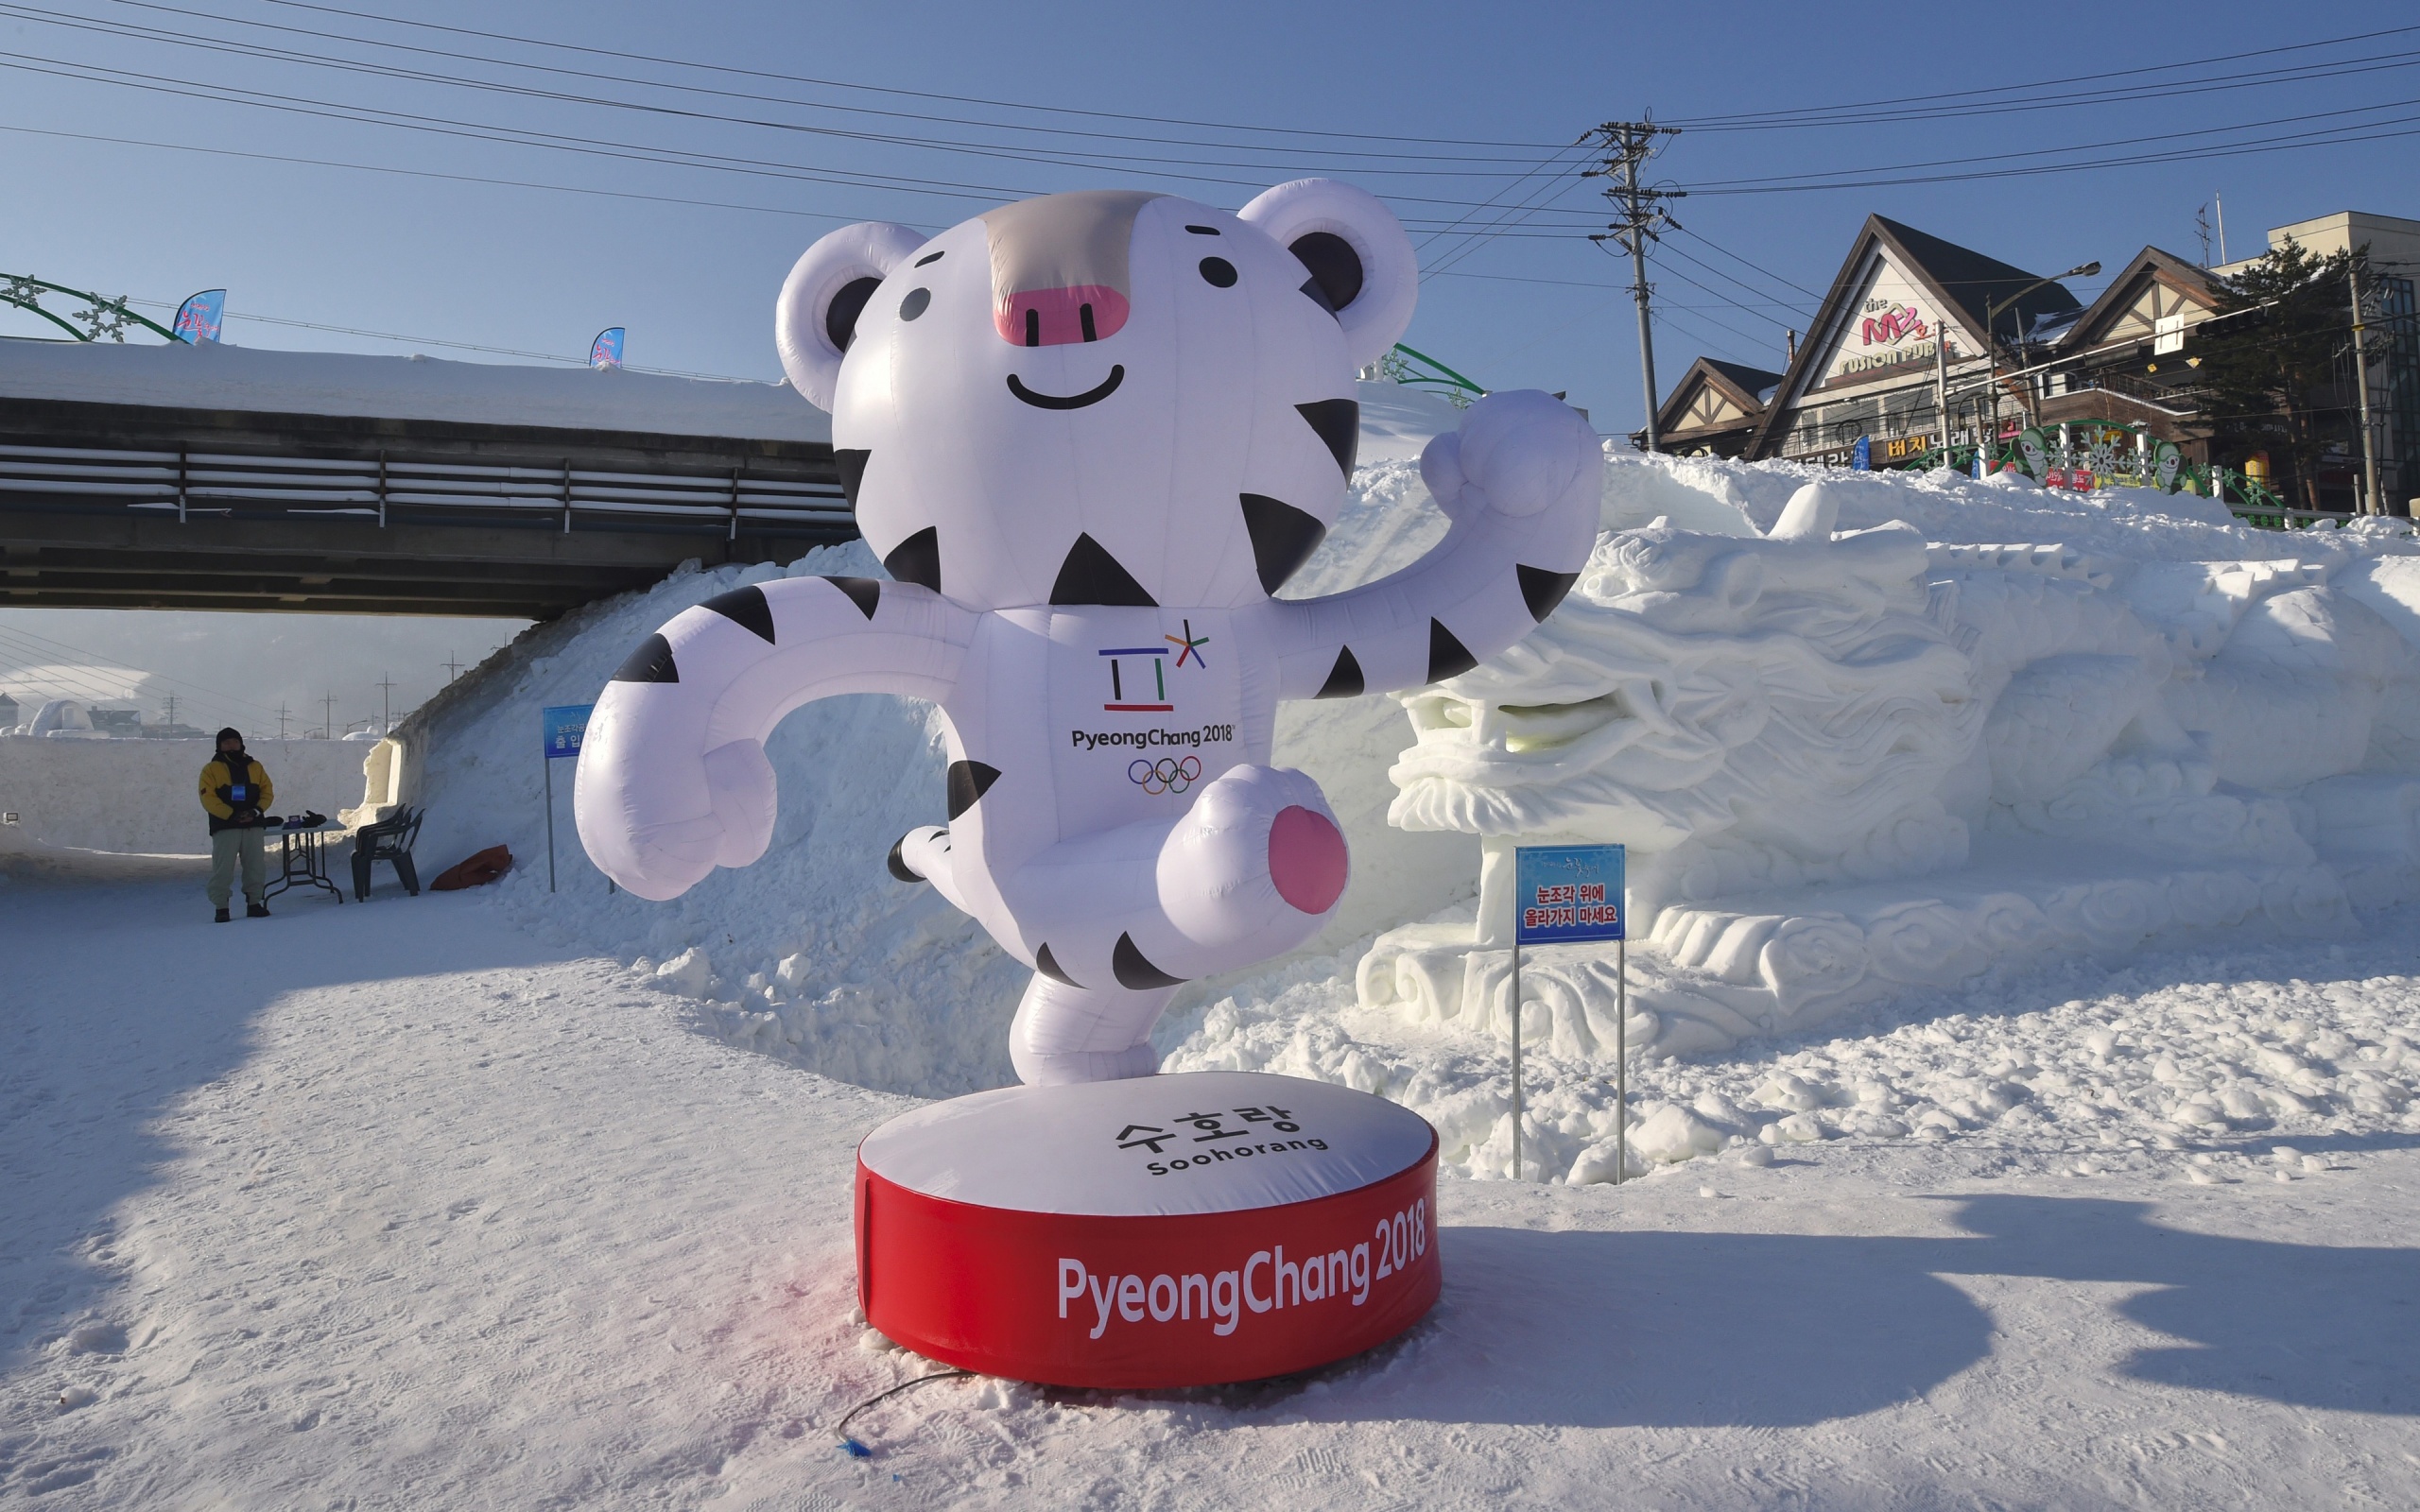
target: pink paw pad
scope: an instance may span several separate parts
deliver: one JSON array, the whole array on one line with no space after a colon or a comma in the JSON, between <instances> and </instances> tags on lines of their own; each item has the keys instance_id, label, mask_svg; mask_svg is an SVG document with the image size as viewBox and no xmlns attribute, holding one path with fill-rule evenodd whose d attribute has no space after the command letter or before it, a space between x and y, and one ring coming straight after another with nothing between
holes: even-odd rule
<instances>
[{"instance_id":1,"label":"pink paw pad","mask_svg":"<svg viewBox=\"0 0 2420 1512\"><path fill-rule=\"evenodd\" d=\"M1346 884L1349 868L1346 843L1336 826L1323 816L1297 804L1279 811L1272 823L1268 846L1270 876L1282 898L1292 907L1306 914L1322 914L1336 902Z\"/></svg>"}]
</instances>

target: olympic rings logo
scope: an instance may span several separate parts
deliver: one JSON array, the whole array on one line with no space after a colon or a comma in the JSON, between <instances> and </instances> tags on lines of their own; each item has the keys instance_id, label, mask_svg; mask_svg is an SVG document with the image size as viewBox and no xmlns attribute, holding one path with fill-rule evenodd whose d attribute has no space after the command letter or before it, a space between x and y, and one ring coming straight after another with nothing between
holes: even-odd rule
<instances>
[{"instance_id":1,"label":"olympic rings logo","mask_svg":"<svg viewBox=\"0 0 2420 1512\"><path fill-rule=\"evenodd\" d=\"M1184 793L1201 775L1201 765L1198 757L1188 756L1181 760L1164 757L1155 762L1139 758L1130 764L1129 780L1150 794Z\"/></svg>"}]
</instances>

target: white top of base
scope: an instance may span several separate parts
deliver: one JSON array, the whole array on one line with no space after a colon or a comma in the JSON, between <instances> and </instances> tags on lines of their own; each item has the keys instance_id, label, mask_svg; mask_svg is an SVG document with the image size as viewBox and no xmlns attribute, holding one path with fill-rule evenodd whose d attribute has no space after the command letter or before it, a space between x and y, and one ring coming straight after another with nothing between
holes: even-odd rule
<instances>
[{"instance_id":1,"label":"white top of base","mask_svg":"<svg viewBox=\"0 0 2420 1512\"><path fill-rule=\"evenodd\" d=\"M1068 1086L1006 1088L926 1106L881 1125L859 1145L859 1160L876 1176L926 1195L997 1209L1082 1215L1146 1216L1222 1212L1284 1205L1346 1193L1398 1175L1429 1157L1436 1135L1424 1118L1384 1099L1322 1082L1254 1073L1209 1071Z\"/></svg>"}]
</instances>

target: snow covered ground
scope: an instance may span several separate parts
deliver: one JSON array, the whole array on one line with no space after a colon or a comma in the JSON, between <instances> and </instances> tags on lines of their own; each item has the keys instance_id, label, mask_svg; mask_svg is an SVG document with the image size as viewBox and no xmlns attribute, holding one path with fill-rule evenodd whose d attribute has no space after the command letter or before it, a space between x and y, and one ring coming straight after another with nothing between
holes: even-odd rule
<instances>
[{"instance_id":1,"label":"snow covered ground","mask_svg":"<svg viewBox=\"0 0 2420 1512\"><path fill-rule=\"evenodd\" d=\"M0 1016L0 1504L52 1508L1128 1506L2187 1507L2420 1504L2420 1153L2411 1114L2420 918L2399 910L2359 939L2154 954L1852 1027L1821 1043L1766 1043L1644 1074L1657 1098L1719 1094L1746 1112L1760 1086L1795 1076L1838 1139L1748 1145L1616 1188L1447 1178L1440 1190L1446 1291L1433 1316L1395 1346L1306 1380L1188 1394L1066 1397L994 1381L926 1385L857 1419L875 1458L843 1456L830 1432L849 1405L922 1369L853 1318L846 1178L854 1141L908 1098L863 1090L722 1042L728 1014L577 945L552 944L478 894L285 903L268 923L208 924L192 864L163 859L84 872L19 863L0 885L0 928L18 961ZM2178 1105L2242 1084L2302 1089L2312 1112L2262 1108L2238 1130L2176 1117ZM1932 1138L1897 1137L1830 1097L1888 1082L1897 1121L1919 1100L1955 1114Z\"/></svg>"}]
</instances>

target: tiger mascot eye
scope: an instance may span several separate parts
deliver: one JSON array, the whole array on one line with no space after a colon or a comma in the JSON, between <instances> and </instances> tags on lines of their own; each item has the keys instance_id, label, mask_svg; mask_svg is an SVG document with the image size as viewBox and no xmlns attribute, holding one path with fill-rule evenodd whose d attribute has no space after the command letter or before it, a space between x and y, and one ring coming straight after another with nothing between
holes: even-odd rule
<instances>
[{"instance_id":1,"label":"tiger mascot eye","mask_svg":"<svg viewBox=\"0 0 2420 1512\"><path fill-rule=\"evenodd\" d=\"M1035 971L1011 1028L1012 1064L1027 1083L1089 1082L1154 1073L1149 1033L1175 987L1302 946L1332 912L1349 879L1347 846L1316 782L1270 762L1276 701L1401 690L1459 674L1520 639L1563 598L1594 544L1600 483L1599 444L1580 414L1538 391L1489 395L1424 452L1422 474L1451 527L1422 559L1379 581L1324 598L1273 597L1314 551L1345 500L1359 430L1354 377L1403 334L1417 298L1417 266L1408 237L1375 198L1337 181L1305 179L1266 191L1236 214L1153 193L1090 190L996 208L928 239L896 224L856 224L818 240L786 279L775 333L786 372L802 395L829 410L843 489L889 579L795 577L735 591L678 614L638 646L600 696L585 737L576 804L582 843L603 871L642 898L675 898L717 867L750 866L769 845L776 782L761 744L785 713L820 696L879 691L938 703L947 722L946 822L903 835L888 863L902 883L928 883Z\"/></svg>"}]
</instances>

